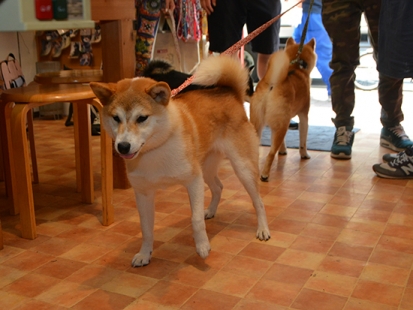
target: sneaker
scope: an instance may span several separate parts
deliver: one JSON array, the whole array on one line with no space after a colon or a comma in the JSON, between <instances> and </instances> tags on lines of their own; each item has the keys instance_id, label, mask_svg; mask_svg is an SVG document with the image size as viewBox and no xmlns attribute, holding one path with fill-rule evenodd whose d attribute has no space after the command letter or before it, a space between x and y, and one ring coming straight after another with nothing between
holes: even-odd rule
<instances>
[{"instance_id":1,"label":"sneaker","mask_svg":"<svg viewBox=\"0 0 413 310\"><path fill-rule=\"evenodd\" d=\"M380 177L386 178L413 179L413 147L409 147L403 152L399 153L397 158L389 162L378 164L373 165L373 171Z\"/></svg>"},{"instance_id":2,"label":"sneaker","mask_svg":"<svg viewBox=\"0 0 413 310\"><path fill-rule=\"evenodd\" d=\"M382 158L384 162L390 162L396 159L404 153L402 152L400 152L396 154L394 153L392 153L384 154Z\"/></svg>"},{"instance_id":3,"label":"sneaker","mask_svg":"<svg viewBox=\"0 0 413 310\"><path fill-rule=\"evenodd\" d=\"M401 125L389 128L382 128L381 132L380 141L380 146L393 150L397 152L402 152L408 147L413 145L413 142L409 138Z\"/></svg>"},{"instance_id":4,"label":"sneaker","mask_svg":"<svg viewBox=\"0 0 413 310\"><path fill-rule=\"evenodd\" d=\"M351 157L352 147L354 139L354 132L347 127L345 126L340 126L342 127L338 127L335 134L333 143L331 151L331 157L338 159L350 159Z\"/></svg>"}]
</instances>

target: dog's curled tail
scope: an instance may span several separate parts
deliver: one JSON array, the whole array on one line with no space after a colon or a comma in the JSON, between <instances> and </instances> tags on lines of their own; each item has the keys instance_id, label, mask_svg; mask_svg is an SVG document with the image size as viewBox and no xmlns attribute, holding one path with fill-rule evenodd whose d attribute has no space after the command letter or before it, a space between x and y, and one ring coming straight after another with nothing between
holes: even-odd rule
<instances>
[{"instance_id":1,"label":"dog's curled tail","mask_svg":"<svg viewBox=\"0 0 413 310\"><path fill-rule=\"evenodd\" d=\"M242 66L239 59L228 55L220 55L218 56L210 56L201 62L194 74L194 77L192 83L207 86L224 86L232 88L242 99L245 95L248 84L248 70Z\"/></svg>"}]
</instances>

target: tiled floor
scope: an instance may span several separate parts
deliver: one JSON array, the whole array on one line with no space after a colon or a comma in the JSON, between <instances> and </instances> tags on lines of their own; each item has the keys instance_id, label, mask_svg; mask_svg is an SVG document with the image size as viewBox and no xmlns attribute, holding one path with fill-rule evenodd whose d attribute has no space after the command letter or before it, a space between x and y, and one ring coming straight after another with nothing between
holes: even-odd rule
<instances>
[{"instance_id":1,"label":"tiled floor","mask_svg":"<svg viewBox=\"0 0 413 310\"><path fill-rule=\"evenodd\" d=\"M266 208L272 236L268 243L255 240L256 219L251 203L227 161L220 171L224 192L216 217L206 222L212 250L205 262L196 255L191 233L189 202L183 187L173 187L159 192L157 197L155 247L151 264L141 268L131 268L130 261L141 245L140 225L132 190L115 190L115 223L108 227L101 226L99 155L99 137L93 137L95 159L96 201L93 205L82 204L75 187L73 128L64 126L64 120L36 120L35 124L40 180L40 184L34 185L38 239L26 240L20 238L18 216L9 216L6 208L5 185L0 181L0 216L3 226L5 247L0 253L0 309L248 309L360 310L413 309L413 181L377 179L371 169L385 151L379 147L378 104L374 96L358 92L356 126L362 129L357 133L351 161L332 160L328 152L309 151L313 159L301 161L296 150L290 150L288 155L277 159L273 166L270 182L261 184L261 192ZM310 122L330 125L331 103L314 100ZM261 147L261 162L269 148ZM412 105L411 94L406 94L407 104ZM408 118L413 116L410 106Z\"/></svg>"}]
</instances>

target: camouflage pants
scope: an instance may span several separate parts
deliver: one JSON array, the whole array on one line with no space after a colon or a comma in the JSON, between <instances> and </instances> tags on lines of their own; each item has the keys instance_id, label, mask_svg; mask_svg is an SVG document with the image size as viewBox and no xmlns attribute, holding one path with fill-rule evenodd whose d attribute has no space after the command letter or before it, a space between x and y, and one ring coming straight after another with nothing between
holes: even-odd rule
<instances>
[{"instance_id":1,"label":"camouflage pants","mask_svg":"<svg viewBox=\"0 0 413 310\"><path fill-rule=\"evenodd\" d=\"M354 127L354 119L351 115L355 105L355 89L354 82L355 76L354 72L359 63L360 24L362 13L364 13L369 30L369 38L374 51L375 56L377 56L378 46L378 30L381 0L323 0L323 23L332 41L333 50L330 67L334 70L330 78L332 107L337 116L333 120L336 127L345 126ZM379 101L382 107L380 119L384 127L391 127L399 124L403 119L403 114L401 109L402 101L402 93L403 79L396 79L380 74L378 91L379 95Z\"/></svg>"}]
</instances>

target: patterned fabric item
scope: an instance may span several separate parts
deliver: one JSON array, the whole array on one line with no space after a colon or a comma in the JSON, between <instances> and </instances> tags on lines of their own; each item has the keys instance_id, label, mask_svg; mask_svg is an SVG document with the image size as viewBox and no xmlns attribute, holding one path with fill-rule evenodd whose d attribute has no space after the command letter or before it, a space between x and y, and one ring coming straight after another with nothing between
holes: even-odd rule
<instances>
[{"instance_id":1,"label":"patterned fabric item","mask_svg":"<svg viewBox=\"0 0 413 310\"><path fill-rule=\"evenodd\" d=\"M142 76L143 70L151 59L154 42L158 27L162 5L161 4L161 0L135 0L137 27L137 32L135 48L135 55L136 61L135 72L135 76Z\"/></svg>"}]
</instances>

